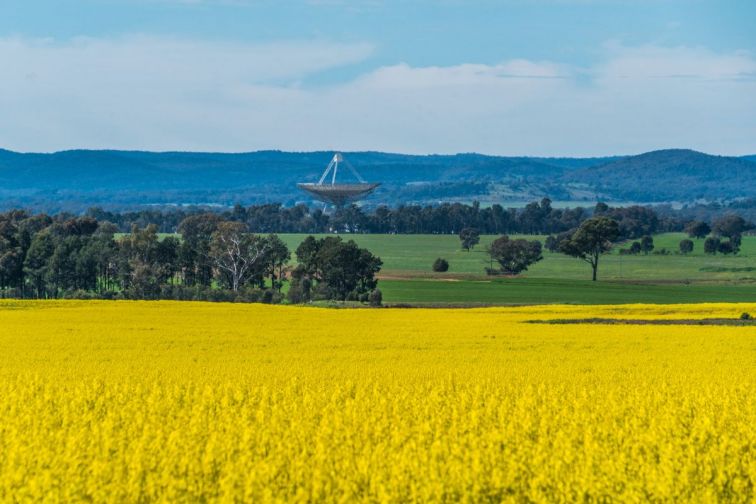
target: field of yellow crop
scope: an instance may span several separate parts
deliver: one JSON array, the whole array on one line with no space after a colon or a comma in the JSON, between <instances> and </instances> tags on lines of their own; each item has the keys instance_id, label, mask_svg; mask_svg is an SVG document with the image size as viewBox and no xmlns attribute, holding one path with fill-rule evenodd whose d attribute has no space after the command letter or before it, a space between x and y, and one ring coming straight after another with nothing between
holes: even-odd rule
<instances>
[{"instance_id":1,"label":"field of yellow crop","mask_svg":"<svg viewBox=\"0 0 756 504\"><path fill-rule=\"evenodd\" d=\"M564 318L690 318L737 317L742 312L756 313L756 304L579 307L557 306L514 308L341 310L274 306L162 302L1 302L0 307L0 501L70 502L225 501L229 502L588 501L753 501L756 478L756 327L523 324L523 320Z\"/></svg>"}]
</instances>

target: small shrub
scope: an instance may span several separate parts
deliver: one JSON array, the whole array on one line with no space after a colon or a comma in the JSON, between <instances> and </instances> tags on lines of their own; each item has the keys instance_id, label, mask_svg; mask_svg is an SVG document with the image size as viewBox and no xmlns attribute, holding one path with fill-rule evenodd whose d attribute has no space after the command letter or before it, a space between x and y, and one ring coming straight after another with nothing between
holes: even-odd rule
<instances>
[{"instance_id":1,"label":"small shrub","mask_svg":"<svg viewBox=\"0 0 756 504\"><path fill-rule=\"evenodd\" d=\"M716 237L710 237L705 240L704 245L704 253L711 255L716 255L720 245L720 240Z\"/></svg>"},{"instance_id":2,"label":"small shrub","mask_svg":"<svg viewBox=\"0 0 756 504\"><path fill-rule=\"evenodd\" d=\"M752 320L752 317L749 312L745 312L740 315L740 320Z\"/></svg>"},{"instance_id":3,"label":"small shrub","mask_svg":"<svg viewBox=\"0 0 756 504\"><path fill-rule=\"evenodd\" d=\"M236 301L237 294L231 290L225 289L210 289L206 291L206 301L217 302L232 302Z\"/></svg>"},{"instance_id":4,"label":"small shrub","mask_svg":"<svg viewBox=\"0 0 756 504\"><path fill-rule=\"evenodd\" d=\"M448 261L442 258L437 258L434 262L432 266L433 271L436 272L444 272L448 271L449 267L449 265Z\"/></svg>"},{"instance_id":5,"label":"small shrub","mask_svg":"<svg viewBox=\"0 0 756 504\"><path fill-rule=\"evenodd\" d=\"M236 302L247 302L252 303L261 302L265 302L263 299L263 292L261 289L250 286L244 286L238 293L236 297Z\"/></svg>"},{"instance_id":6,"label":"small shrub","mask_svg":"<svg viewBox=\"0 0 756 504\"><path fill-rule=\"evenodd\" d=\"M382 306L382 293L380 289L376 288L370 293L369 300L370 305L376 307Z\"/></svg>"},{"instance_id":7,"label":"small shrub","mask_svg":"<svg viewBox=\"0 0 756 504\"><path fill-rule=\"evenodd\" d=\"M548 250L553 253L558 252L559 246L559 242L558 238L552 235L546 237L544 244L544 247Z\"/></svg>"},{"instance_id":8,"label":"small shrub","mask_svg":"<svg viewBox=\"0 0 756 504\"><path fill-rule=\"evenodd\" d=\"M287 297L289 303L298 304L309 302L311 298L311 291L312 283L308 278L296 279L296 278L291 282Z\"/></svg>"},{"instance_id":9,"label":"small shrub","mask_svg":"<svg viewBox=\"0 0 756 504\"><path fill-rule=\"evenodd\" d=\"M679 249L682 254L687 254L692 252L694 248L694 243L692 240L688 239L684 239L679 242Z\"/></svg>"},{"instance_id":10,"label":"small shrub","mask_svg":"<svg viewBox=\"0 0 756 504\"><path fill-rule=\"evenodd\" d=\"M655 247L654 246L653 238L650 236L643 236L640 242L641 251L646 255L653 251Z\"/></svg>"},{"instance_id":11,"label":"small shrub","mask_svg":"<svg viewBox=\"0 0 756 504\"><path fill-rule=\"evenodd\" d=\"M305 302L309 299L304 293L302 287L299 285L292 285L289 289L286 296L288 301L293 304L300 304Z\"/></svg>"},{"instance_id":12,"label":"small shrub","mask_svg":"<svg viewBox=\"0 0 756 504\"><path fill-rule=\"evenodd\" d=\"M272 290L268 289L267 289L262 292L262 294L259 300L263 303L270 304L274 303L274 300L276 292Z\"/></svg>"},{"instance_id":13,"label":"small shrub","mask_svg":"<svg viewBox=\"0 0 756 504\"><path fill-rule=\"evenodd\" d=\"M64 299L92 300L97 298L97 295L94 293L89 291L78 289L71 289L63 292L62 297Z\"/></svg>"},{"instance_id":14,"label":"small shrub","mask_svg":"<svg viewBox=\"0 0 756 504\"><path fill-rule=\"evenodd\" d=\"M319 282L311 290L312 293L311 298L312 300L321 301L334 299L335 297L329 288L327 284L323 282Z\"/></svg>"}]
</instances>

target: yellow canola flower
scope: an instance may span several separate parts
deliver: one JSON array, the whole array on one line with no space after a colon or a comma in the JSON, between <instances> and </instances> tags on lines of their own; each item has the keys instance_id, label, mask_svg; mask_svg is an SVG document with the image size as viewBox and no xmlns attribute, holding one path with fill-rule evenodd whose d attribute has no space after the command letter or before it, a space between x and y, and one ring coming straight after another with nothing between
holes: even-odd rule
<instances>
[{"instance_id":1,"label":"yellow canola flower","mask_svg":"<svg viewBox=\"0 0 756 504\"><path fill-rule=\"evenodd\" d=\"M508 308L339 310L278 306L169 302L0 301L0 502L316 502L525 502L621 501L753 502L756 479L756 329L752 327L671 325L533 324L524 321L574 318L681 319L736 318L743 312L756 313L756 303L734 304L516 307Z\"/></svg>"}]
</instances>

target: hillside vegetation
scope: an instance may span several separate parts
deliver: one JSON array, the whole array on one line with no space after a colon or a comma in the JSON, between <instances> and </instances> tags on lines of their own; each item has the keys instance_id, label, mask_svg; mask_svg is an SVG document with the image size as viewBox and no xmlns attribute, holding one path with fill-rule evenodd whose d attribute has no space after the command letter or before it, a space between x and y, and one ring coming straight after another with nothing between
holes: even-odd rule
<instances>
[{"instance_id":1,"label":"hillside vegetation","mask_svg":"<svg viewBox=\"0 0 756 504\"><path fill-rule=\"evenodd\" d=\"M347 157L366 179L383 183L366 204L435 203L440 201L523 202L546 196L556 201L622 201L655 202L730 199L756 194L756 164L751 157L740 158L713 156L687 150L665 150L635 156L576 159L485 156L478 154L437 155L422 156L371 152L348 153ZM330 159L331 152L293 153L274 151L228 154L219 153L95 151L74 150L49 154L22 154L0 149L0 206L7 208L18 206L49 210L81 211L90 206L117 208L151 205L224 205L281 202L288 205L309 199L296 188L296 182L315 182Z\"/></svg>"},{"instance_id":2,"label":"hillside vegetation","mask_svg":"<svg viewBox=\"0 0 756 504\"><path fill-rule=\"evenodd\" d=\"M564 179L587 185L598 192L622 199L645 201L683 201L752 196L756 190L756 163L743 159L709 155L689 150L667 150L653 152L617 160L602 165L583 168L566 175Z\"/></svg>"}]
</instances>

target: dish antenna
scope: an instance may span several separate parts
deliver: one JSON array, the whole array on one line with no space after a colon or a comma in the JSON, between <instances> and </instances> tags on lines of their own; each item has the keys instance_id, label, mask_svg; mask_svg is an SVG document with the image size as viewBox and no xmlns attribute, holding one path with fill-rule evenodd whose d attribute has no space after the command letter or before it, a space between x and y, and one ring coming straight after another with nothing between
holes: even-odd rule
<instances>
[{"instance_id":1,"label":"dish antenna","mask_svg":"<svg viewBox=\"0 0 756 504\"><path fill-rule=\"evenodd\" d=\"M380 183L367 183L352 165L344 158L342 154L337 152L333 156L330 162L317 183L301 183L297 184L298 187L308 193L317 200L333 205L338 208L342 207L347 204L358 200L370 193L378 187ZM336 180L339 169L343 164L354 176L358 181L358 183L337 183ZM326 183L329 173L331 174L330 183Z\"/></svg>"}]
</instances>

